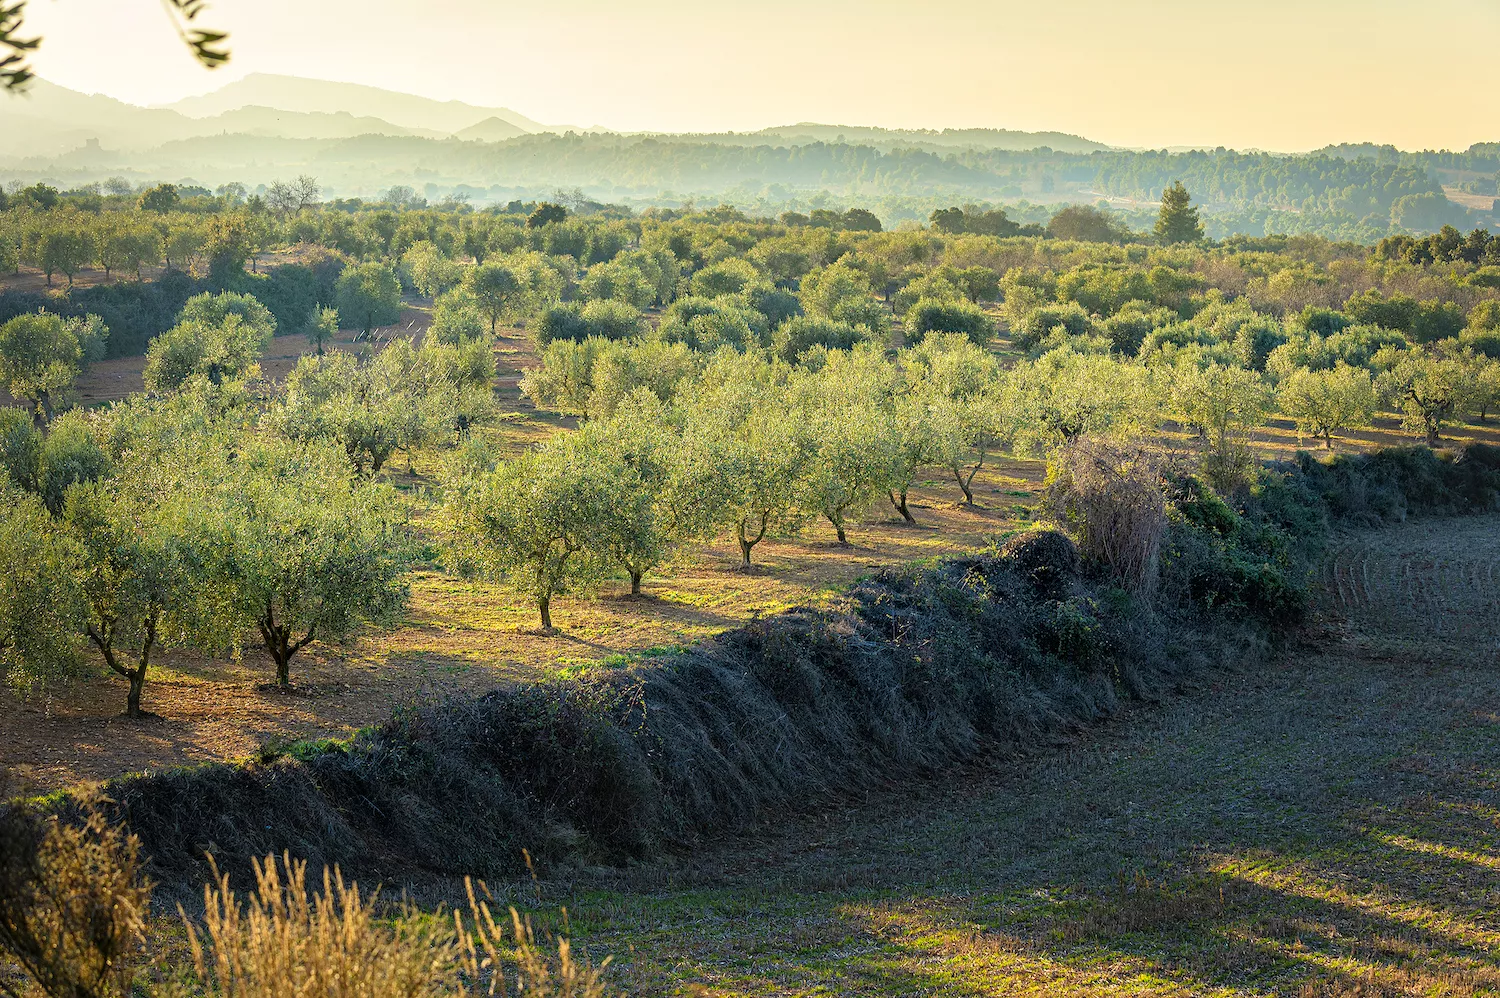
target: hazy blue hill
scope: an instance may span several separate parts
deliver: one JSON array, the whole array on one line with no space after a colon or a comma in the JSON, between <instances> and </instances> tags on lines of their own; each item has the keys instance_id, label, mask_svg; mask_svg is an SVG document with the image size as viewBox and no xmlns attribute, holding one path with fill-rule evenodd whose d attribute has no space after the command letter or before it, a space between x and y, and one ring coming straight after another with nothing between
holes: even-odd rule
<instances>
[{"instance_id":1,"label":"hazy blue hill","mask_svg":"<svg viewBox=\"0 0 1500 998\"><path fill-rule=\"evenodd\" d=\"M959 148L1021 150L1048 148L1061 152L1084 153L1109 149L1107 145L1074 135L1054 131L1032 132L979 128L931 130L909 129L890 129L868 126L829 125L805 122L792 125L771 127L747 134L759 138L770 138L801 144L814 141L860 143L882 146L893 143Z\"/></svg>"},{"instance_id":2,"label":"hazy blue hill","mask_svg":"<svg viewBox=\"0 0 1500 998\"><path fill-rule=\"evenodd\" d=\"M366 134L373 134L437 138L445 134L434 130L399 126L380 118L367 116L356 116L347 112L295 112L260 106L248 106L203 119L190 119L197 127L198 134L226 132L285 138L343 138Z\"/></svg>"},{"instance_id":3,"label":"hazy blue hill","mask_svg":"<svg viewBox=\"0 0 1500 998\"><path fill-rule=\"evenodd\" d=\"M316 177L328 197L372 197L396 184L413 186L433 201L458 191L480 204L549 196L559 188L580 188L592 199L636 205L731 202L763 214L830 204L871 206L889 223L926 219L932 208L972 202L1006 203L1023 222L1046 222L1057 204L1113 197L1118 205L1149 205L1165 186L1181 178L1202 207L1210 236L1316 233L1340 240L1372 242L1393 231L1424 232L1443 226L1500 226L1488 201L1500 163L1500 144L1482 143L1467 151L1400 152L1395 147L1356 143L1330 146L1307 155L1217 149L1177 152L1112 148L1066 133L971 129L919 130L801 123L746 133L668 135L556 130L501 109L438 101L373 88L259 75L180 105L200 118L165 109L147 109L38 82L29 98L0 102L0 180L76 186L120 175L134 182L190 181L212 187L235 180L253 187L306 173ZM1125 207L1135 227L1150 228L1150 211Z\"/></svg>"},{"instance_id":4,"label":"hazy blue hill","mask_svg":"<svg viewBox=\"0 0 1500 998\"><path fill-rule=\"evenodd\" d=\"M490 117L455 133L454 137L466 141L498 142L514 138L528 133L515 124L500 117Z\"/></svg>"},{"instance_id":5,"label":"hazy blue hill","mask_svg":"<svg viewBox=\"0 0 1500 998\"><path fill-rule=\"evenodd\" d=\"M172 111L137 107L103 95L84 94L36 78L22 95L0 97L0 153L11 155L54 154L81 145L89 139L96 139L103 145L118 148L146 148L194 133L195 123Z\"/></svg>"},{"instance_id":6,"label":"hazy blue hill","mask_svg":"<svg viewBox=\"0 0 1500 998\"><path fill-rule=\"evenodd\" d=\"M212 93L177 101L167 107L190 117L203 119L252 105L296 112L345 113L358 117L377 118L401 127L452 134L497 117L515 127L518 134L545 131L546 127L510 109L475 106L457 100L443 101L362 85L255 72Z\"/></svg>"},{"instance_id":7,"label":"hazy blue hill","mask_svg":"<svg viewBox=\"0 0 1500 998\"><path fill-rule=\"evenodd\" d=\"M348 112L297 112L261 106L247 106L204 118L192 118L168 109L138 107L104 95L84 94L38 79L21 96L0 96L0 156L42 156L68 154L93 140L106 149L142 152L178 140L227 132L273 138L344 138L368 133L442 138L446 133L429 129L400 126L376 117L356 116Z\"/></svg>"}]
</instances>

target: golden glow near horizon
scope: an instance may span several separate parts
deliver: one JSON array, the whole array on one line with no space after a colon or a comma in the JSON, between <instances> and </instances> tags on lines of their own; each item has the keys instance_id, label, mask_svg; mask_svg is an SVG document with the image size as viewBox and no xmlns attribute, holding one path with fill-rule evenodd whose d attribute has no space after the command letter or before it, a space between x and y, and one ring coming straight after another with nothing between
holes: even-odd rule
<instances>
[{"instance_id":1,"label":"golden glow near horizon","mask_svg":"<svg viewBox=\"0 0 1500 998\"><path fill-rule=\"evenodd\" d=\"M1500 0L1261 0L1252 3L1169 0L1075 0L1056 5L1004 0L691 2L578 0L568 5L471 0L217 0L204 21L232 32L233 63L211 74L191 63L156 0L31 0L29 27L47 38L34 63L41 75L61 85L145 104L206 92L251 72L272 72L367 84L442 99L508 107L539 121L632 130L747 130L799 121L920 128L979 127L1062 131L1125 146L1217 146L1297 151L1342 141L1375 141L1407 148L1464 148L1476 141L1500 141L1500 120L1487 71L1500 33Z\"/></svg>"}]
</instances>

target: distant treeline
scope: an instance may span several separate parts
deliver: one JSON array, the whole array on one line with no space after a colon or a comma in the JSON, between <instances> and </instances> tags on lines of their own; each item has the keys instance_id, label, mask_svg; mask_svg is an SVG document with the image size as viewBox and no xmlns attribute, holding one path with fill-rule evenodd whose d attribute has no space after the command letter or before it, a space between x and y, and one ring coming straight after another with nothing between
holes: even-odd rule
<instances>
[{"instance_id":1,"label":"distant treeline","mask_svg":"<svg viewBox=\"0 0 1500 998\"><path fill-rule=\"evenodd\" d=\"M1368 244L1395 233L1426 234L1448 224L1463 229L1493 222L1492 214L1458 205L1443 196L1444 183L1480 198L1495 196L1500 144L1479 144L1464 152L1403 153L1388 147L1349 146L1290 156L1223 150L1185 152L1110 150L1064 152L1045 147L1023 151L990 147L865 142L862 138L830 141L790 129L762 136L529 135L497 143L375 135L338 139L289 139L230 134L178 141L144 153L116 153L94 147L54 159L26 161L17 176L72 184L117 174L139 181L189 175L209 184L266 182L252 173L312 171L337 192L373 192L422 177L429 199L457 191L475 200L506 200L564 187L580 187L593 199L638 205L722 201L759 214L866 206L889 226L955 202L1091 201L1102 195L1148 202L1181 178L1203 203L1208 236L1306 234Z\"/></svg>"}]
</instances>

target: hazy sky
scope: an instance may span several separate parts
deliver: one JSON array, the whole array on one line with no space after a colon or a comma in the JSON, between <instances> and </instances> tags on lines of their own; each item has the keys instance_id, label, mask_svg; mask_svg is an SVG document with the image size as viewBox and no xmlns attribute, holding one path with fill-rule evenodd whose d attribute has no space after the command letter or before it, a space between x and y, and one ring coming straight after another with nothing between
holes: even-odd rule
<instances>
[{"instance_id":1,"label":"hazy sky","mask_svg":"<svg viewBox=\"0 0 1500 998\"><path fill-rule=\"evenodd\" d=\"M538 120L634 130L741 130L805 120L900 127L995 127L1072 132L1110 143L1135 146L1210 145L1295 151L1339 141L1389 141L1405 148L1461 147L1500 139L1500 111L1491 70L1500 35L1500 0L1066 0L1048 3L1001 0L777 0L755 3L706 0L573 0L569 3L462 0L217 0L204 22L232 31L233 63L212 74L195 67L172 32L159 0L31 0L29 26L47 37L35 63L41 75L65 86L150 104L208 91L249 72L265 71L364 83L440 98L507 106Z\"/></svg>"}]
</instances>

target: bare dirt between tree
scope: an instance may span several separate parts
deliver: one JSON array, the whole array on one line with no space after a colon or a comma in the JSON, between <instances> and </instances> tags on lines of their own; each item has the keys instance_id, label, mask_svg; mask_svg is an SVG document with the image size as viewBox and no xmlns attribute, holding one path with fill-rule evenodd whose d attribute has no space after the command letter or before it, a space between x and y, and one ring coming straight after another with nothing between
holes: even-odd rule
<instances>
[{"instance_id":1,"label":"bare dirt between tree","mask_svg":"<svg viewBox=\"0 0 1500 998\"><path fill-rule=\"evenodd\" d=\"M1419 522L1341 539L1329 558L1330 595L1304 640L1261 668L1230 675L1163 707L1143 706L1063 750L966 769L930 784L889 789L853 807L790 819L752 839L683 859L622 871L587 871L544 884L528 906L567 907L576 941L597 957L615 953L617 978L634 994L734 995L1113 995L1468 996L1500 992L1500 680L1493 566L1500 560L1500 517Z\"/></svg>"}]
</instances>

